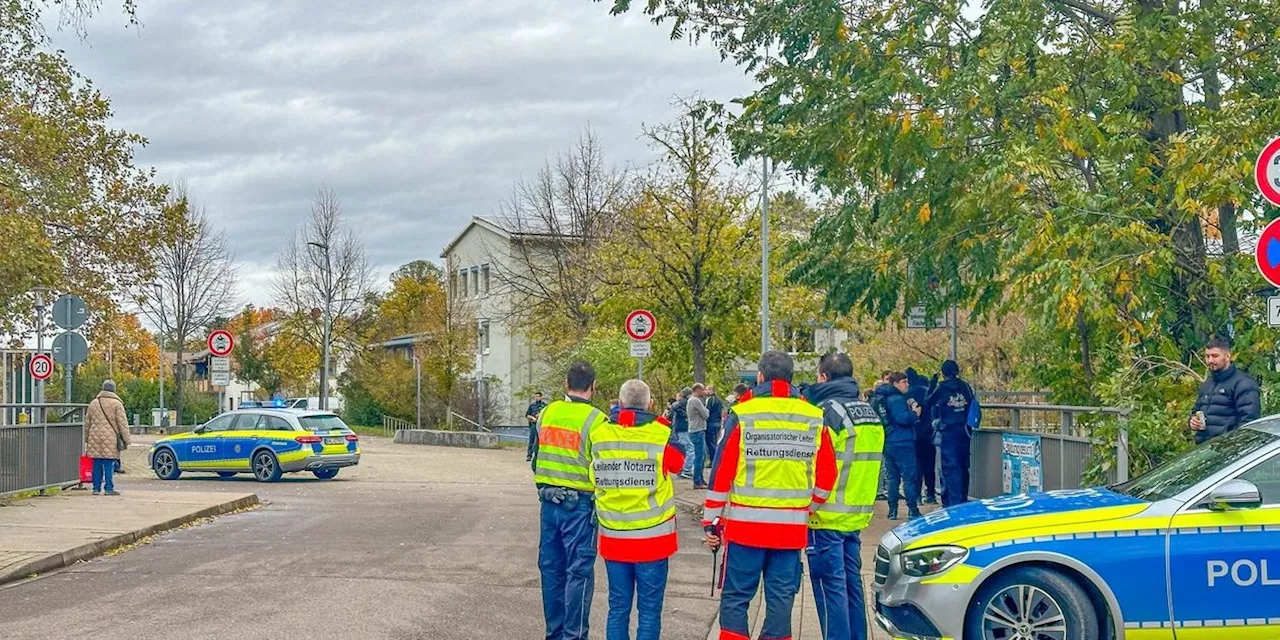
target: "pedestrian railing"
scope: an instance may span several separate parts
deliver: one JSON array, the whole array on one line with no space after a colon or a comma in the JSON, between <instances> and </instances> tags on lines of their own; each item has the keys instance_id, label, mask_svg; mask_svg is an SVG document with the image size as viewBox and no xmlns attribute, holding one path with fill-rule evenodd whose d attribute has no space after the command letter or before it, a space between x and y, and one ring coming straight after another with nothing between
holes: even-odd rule
<instances>
[{"instance_id":1,"label":"pedestrian railing","mask_svg":"<svg viewBox=\"0 0 1280 640\"><path fill-rule=\"evenodd\" d=\"M1041 465L1045 490L1081 488L1085 474L1097 455L1108 447L1115 446L1115 464L1110 467L1106 479L1107 484L1128 481L1128 421L1130 410L1126 408L1037 404L983 403L983 427L973 435L969 493L974 497L983 498L1003 494L1003 435L1007 433L1039 436L1041 444ZM1100 420L1115 420L1117 437L1114 444L1096 435L1096 427ZM1081 419L1088 416L1094 419Z\"/></svg>"},{"instance_id":2,"label":"pedestrian railing","mask_svg":"<svg viewBox=\"0 0 1280 640\"><path fill-rule=\"evenodd\" d=\"M390 416L383 415L382 420L384 435L389 438L394 438L396 431L404 429L412 429L416 427L412 422Z\"/></svg>"},{"instance_id":3,"label":"pedestrian railing","mask_svg":"<svg viewBox=\"0 0 1280 640\"><path fill-rule=\"evenodd\" d=\"M39 491L78 484L80 477L80 459L83 453L83 420L86 404L2 403L0 412L8 413L11 409L30 417L26 423L0 425L0 498L31 491Z\"/></svg>"}]
</instances>

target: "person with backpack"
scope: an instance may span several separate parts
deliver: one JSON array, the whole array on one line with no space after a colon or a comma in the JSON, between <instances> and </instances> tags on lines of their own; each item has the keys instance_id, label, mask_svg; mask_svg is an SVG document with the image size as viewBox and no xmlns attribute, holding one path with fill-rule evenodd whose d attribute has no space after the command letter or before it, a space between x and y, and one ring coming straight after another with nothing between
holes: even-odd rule
<instances>
[{"instance_id":1,"label":"person with backpack","mask_svg":"<svg viewBox=\"0 0 1280 640\"><path fill-rule=\"evenodd\" d=\"M873 404L885 428L884 466L888 468L887 480L888 498L888 516L890 520L898 520L899 484L905 489L909 520L920 517L919 506L920 478L916 461L915 428L922 410L919 406L912 408L905 393L910 389L905 374L893 371L888 378L888 384L877 388L876 395L880 402Z\"/></svg>"},{"instance_id":2,"label":"person with backpack","mask_svg":"<svg viewBox=\"0 0 1280 640\"><path fill-rule=\"evenodd\" d=\"M927 415L932 418L941 459L942 483L943 490L942 503L945 508L967 502L971 449L971 436L970 429L977 426L980 414L973 391L969 384L959 377L960 370L956 361L948 360L941 365L942 380L926 402Z\"/></svg>"}]
</instances>

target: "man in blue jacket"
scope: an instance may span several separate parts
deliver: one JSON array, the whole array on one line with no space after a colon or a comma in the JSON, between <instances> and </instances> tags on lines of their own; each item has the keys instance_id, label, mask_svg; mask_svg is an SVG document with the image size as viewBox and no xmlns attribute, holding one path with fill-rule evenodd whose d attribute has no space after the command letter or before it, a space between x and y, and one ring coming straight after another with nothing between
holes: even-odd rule
<instances>
[{"instance_id":1,"label":"man in blue jacket","mask_svg":"<svg viewBox=\"0 0 1280 640\"><path fill-rule=\"evenodd\" d=\"M888 516L890 520L898 520L899 484L904 485L908 510L908 519L919 518L919 497L920 481L915 448L915 427L919 419L921 409L917 406L913 409L908 402L909 382L902 372L894 372L889 375L888 384L878 387L875 392L879 402L872 403L885 426L884 466L888 468Z\"/></svg>"},{"instance_id":2,"label":"man in blue jacket","mask_svg":"<svg viewBox=\"0 0 1280 640\"><path fill-rule=\"evenodd\" d=\"M917 423L915 429L916 438L915 443L917 464L922 485L920 495L924 504L937 504L936 476L935 472L936 460L936 449L933 443L933 430L930 420L924 415ZM910 387L907 392L908 400L923 408L926 404L929 392L929 380L912 368L907 368L905 372Z\"/></svg>"},{"instance_id":3,"label":"man in blue jacket","mask_svg":"<svg viewBox=\"0 0 1280 640\"><path fill-rule=\"evenodd\" d=\"M971 447L971 439L968 423L970 407L976 401L971 387L959 377L959 367L955 361L947 360L940 366L943 379L926 402L927 415L932 417L940 434L940 449L943 494L942 501L944 508L967 501Z\"/></svg>"}]
</instances>

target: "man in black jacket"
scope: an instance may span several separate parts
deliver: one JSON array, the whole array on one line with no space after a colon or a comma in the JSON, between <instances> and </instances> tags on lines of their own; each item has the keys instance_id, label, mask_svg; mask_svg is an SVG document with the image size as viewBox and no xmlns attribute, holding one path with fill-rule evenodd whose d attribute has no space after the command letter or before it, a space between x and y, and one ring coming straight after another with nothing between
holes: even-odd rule
<instances>
[{"instance_id":1,"label":"man in black jacket","mask_svg":"<svg viewBox=\"0 0 1280 640\"><path fill-rule=\"evenodd\" d=\"M917 423L915 446L920 479L922 484L921 497L924 504L937 504L936 476L935 472L936 462L936 449L933 443L933 431L930 417L926 416ZM929 380L920 374L913 368L907 368L905 372L909 385L907 395L910 401L923 408L926 404L929 392Z\"/></svg>"},{"instance_id":2,"label":"man in black jacket","mask_svg":"<svg viewBox=\"0 0 1280 640\"><path fill-rule=\"evenodd\" d=\"M526 418L529 427L529 431L526 461L532 461L533 456L538 438L537 423L538 417L541 412L547 405L541 392L536 392L532 401L528 406L526 410Z\"/></svg>"},{"instance_id":3,"label":"man in black jacket","mask_svg":"<svg viewBox=\"0 0 1280 640\"><path fill-rule=\"evenodd\" d=\"M942 501L944 508L967 502L970 470L971 444L968 421L970 407L976 400L969 384L959 377L959 367L955 361L947 360L941 366L943 381L939 383L926 402L926 415L931 416L941 437L940 450L943 494Z\"/></svg>"},{"instance_id":4,"label":"man in black jacket","mask_svg":"<svg viewBox=\"0 0 1280 640\"><path fill-rule=\"evenodd\" d=\"M1257 382L1231 362L1230 343L1221 338L1213 338L1205 347L1205 360L1210 372L1200 389L1188 424L1195 432L1195 443L1199 444L1233 430L1246 423L1260 417L1260 397Z\"/></svg>"},{"instance_id":5,"label":"man in black jacket","mask_svg":"<svg viewBox=\"0 0 1280 640\"><path fill-rule=\"evenodd\" d=\"M709 412L705 434L708 454L708 462L713 462L711 459L718 448L720 432L723 423L724 411L724 405L716 393L714 386L708 384L705 388L706 397L705 404Z\"/></svg>"}]
</instances>

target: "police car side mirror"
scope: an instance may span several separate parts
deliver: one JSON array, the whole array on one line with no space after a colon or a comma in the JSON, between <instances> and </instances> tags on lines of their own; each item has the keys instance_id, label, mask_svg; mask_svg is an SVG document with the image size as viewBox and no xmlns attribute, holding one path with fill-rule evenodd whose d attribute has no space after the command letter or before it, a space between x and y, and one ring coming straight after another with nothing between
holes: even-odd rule
<instances>
[{"instance_id":1,"label":"police car side mirror","mask_svg":"<svg viewBox=\"0 0 1280 640\"><path fill-rule=\"evenodd\" d=\"M206 428L202 425L197 427L193 429L193 433L196 434L201 434L205 432Z\"/></svg>"},{"instance_id":2,"label":"police car side mirror","mask_svg":"<svg viewBox=\"0 0 1280 640\"><path fill-rule=\"evenodd\" d=\"M1216 511L1225 511L1247 509L1256 509L1262 505L1262 497L1260 491L1256 485L1246 480L1236 479L1225 482L1212 490L1206 501L1205 508Z\"/></svg>"}]
</instances>

